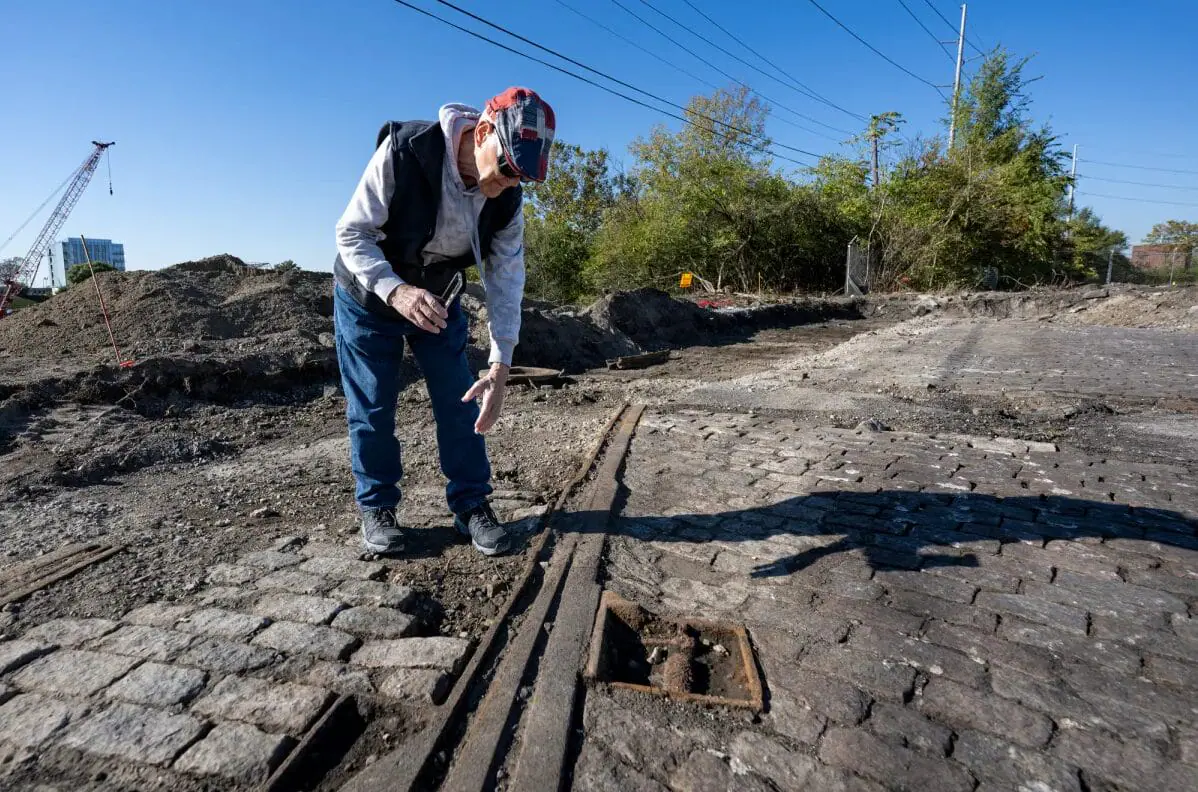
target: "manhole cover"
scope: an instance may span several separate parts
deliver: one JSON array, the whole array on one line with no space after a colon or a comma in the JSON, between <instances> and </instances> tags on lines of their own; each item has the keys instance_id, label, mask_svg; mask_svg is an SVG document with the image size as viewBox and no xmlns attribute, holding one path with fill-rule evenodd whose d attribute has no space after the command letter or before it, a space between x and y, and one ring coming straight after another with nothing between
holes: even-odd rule
<instances>
[{"instance_id":1,"label":"manhole cover","mask_svg":"<svg viewBox=\"0 0 1198 792\"><path fill-rule=\"evenodd\" d=\"M603 594L593 633L585 676L588 681L605 683L611 686L693 702L750 708L759 711L763 708L763 687L746 630L742 626L728 622L693 619L675 621L662 618L608 590Z\"/></svg>"}]
</instances>

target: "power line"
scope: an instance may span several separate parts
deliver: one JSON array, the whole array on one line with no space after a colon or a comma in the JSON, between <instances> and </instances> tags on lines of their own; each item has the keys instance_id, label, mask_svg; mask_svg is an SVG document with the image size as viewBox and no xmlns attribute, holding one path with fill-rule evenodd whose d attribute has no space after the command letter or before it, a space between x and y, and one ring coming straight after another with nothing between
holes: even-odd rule
<instances>
[{"instance_id":1,"label":"power line","mask_svg":"<svg viewBox=\"0 0 1198 792\"><path fill-rule=\"evenodd\" d=\"M750 130L732 125L690 110L683 106L619 79L536 42L445 0L435 0L440 4L454 10L479 22L599 76L685 113L689 112L708 121L759 139L764 139ZM773 142L774 145L819 159L820 155L812 153L800 148L781 143Z\"/></svg>"},{"instance_id":2,"label":"power line","mask_svg":"<svg viewBox=\"0 0 1198 792\"><path fill-rule=\"evenodd\" d=\"M955 35L959 35L958 27L948 20L930 0L924 0L925 4L943 21ZM984 55L984 51L966 36L966 42L979 54Z\"/></svg>"},{"instance_id":3,"label":"power line","mask_svg":"<svg viewBox=\"0 0 1198 792\"><path fill-rule=\"evenodd\" d=\"M869 49L895 67L917 80L936 90L943 98L947 98L940 87L906 68L883 53L852 30L820 5L814 0L807 0L815 7L836 24Z\"/></svg>"},{"instance_id":4,"label":"power line","mask_svg":"<svg viewBox=\"0 0 1198 792\"><path fill-rule=\"evenodd\" d=\"M459 31L516 55L540 64L637 105L675 119L692 126L698 126L693 120L649 104L574 72L473 31L404 0L392 0L396 3L442 23ZM691 113L698 117L747 134L759 143L760 149L778 158L806 167L805 163L772 151L766 143L766 139L749 132L698 114ZM820 155L781 144L774 144L818 159ZM732 136L717 132L713 128L712 133L726 140L732 140ZM683 108L683 112L691 112Z\"/></svg>"},{"instance_id":5,"label":"power line","mask_svg":"<svg viewBox=\"0 0 1198 792\"><path fill-rule=\"evenodd\" d=\"M1170 201L1164 201L1096 193L1078 191L1078 195L1085 195L1091 197L1096 197L1135 202L1196 208L1198 208L1198 204Z\"/></svg>"},{"instance_id":6,"label":"power line","mask_svg":"<svg viewBox=\"0 0 1198 792\"><path fill-rule=\"evenodd\" d=\"M859 120L865 120L864 116L846 109L832 102L802 82L794 78L750 48L689 1L685 0L686 4L714 26L746 48L784 75L791 82L781 80L731 52L692 28L675 19L645 0L640 0L642 4L671 22L741 63L784 86L789 87L801 94L831 107Z\"/></svg>"},{"instance_id":7,"label":"power line","mask_svg":"<svg viewBox=\"0 0 1198 792\"><path fill-rule=\"evenodd\" d=\"M613 3L647 27L654 31L725 77L732 82L745 88L771 104L808 121L843 134L850 135L853 134L796 111L789 107L777 102L761 92L753 88L722 69L693 50L689 48L641 16L637 14L618 0L612 0Z\"/></svg>"},{"instance_id":8,"label":"power line","mask_svg":"<svg viewBox=\"0 0 1198 792\"><path fill-rule=\"evenodd\" d=\"M663 57L656 53L574 7L562 0L555 0L558 4L609 33L689 77L713 89L718 90L719 86ZM817 136L838 143L839 139L798 123L790 119L771 113L772 117L779 121Z\"/></svg>"},{"instance_id":9,"label":"power line","mask_svg":"<svg viewBox=\"0 0 1198 792\"><path fill-rule=\"evenodd\" d=\"M1097 165L1101 165L1113 167L1119 167L1131 169L1152 171L1188 175L1198 175L1198 170L1173 169L1120 163L1116 163L1103 161L1085 159L1079 161Z\"/></svg>"},{"instance_id":10,"label":"power line","mask_svg":"<svg viewBox=\"0 0 1198 792\"><path fill-rule=\"evenodd\" d=\"M607 32L671 67L682 74L702 83L710 88L715 89L720 88L716 84L664 58L654 51L646 48L598 20L575 8L562 0L555 0L556 3Z\"/></svg>"},{"instance_id":11,"label":"power line","mask_svg":"<svg viewBox=\"0 0 1198 792\"><path fill-rule=\"evenodd\" d=\"M76 168L71 174L66 177L34 211L0 246L1 251L10 244L14 238L32 222L37 215L49 204L78 173L80 169Z\"/></svg>"},{"instance_id":12,"label":"power line","mask_svg":"<svg viewBox=\"0 0 1198 792\"><path fill-rule=\"evenodd\" d=\"M1198 159L1198 153L1193 152L1187 153L1171 153L1153 152L1138 150L1137 153L1141 156L1148 157L1154 159L1176 159L1189 160Z\"/></svg>"},{"instance_id":13,"label":"power line","mask_svg":"<svg viewBox=\"0 0 1198 792\"><path fill-rule=\"evenodd\" d=\"M1084 174L1079 174L1076 178L1098 181L1121 184L1167 189L1194 191L1198 191L1198 186L1191 186L1160 184L1106 178Z\"/></svg>"},{"instance_id":14,"label":"power line","mask_svg":"<svg viewBox=\"0 0 1198 792\"><path fill-rule=\"evenodd\" d=\"M939 39L922 21L903 0L897 0L904 9L911 17L937 44L951 60L955 60L953 55L944 42Z\"/></svg>"}]
</instances>

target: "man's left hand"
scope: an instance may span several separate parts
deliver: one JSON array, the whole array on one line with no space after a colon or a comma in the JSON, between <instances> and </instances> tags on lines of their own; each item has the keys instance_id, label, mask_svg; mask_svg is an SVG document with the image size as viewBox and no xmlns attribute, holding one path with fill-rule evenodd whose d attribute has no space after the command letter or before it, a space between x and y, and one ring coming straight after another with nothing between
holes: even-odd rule
<instances>
[{"instance_id":1,"label":"man's left hand","mask_svg":"<svg viewBox=\"0 0 1198 792\"><path fill-rule=\"evenodd\" d=\"M480 413L474 427L477 434L484 434L492 428L500 416L503 405L509 366L501 363L494 363L486 376L476 382L461 399L465 403L481 397Z\"/></svg>"}]
</instances>

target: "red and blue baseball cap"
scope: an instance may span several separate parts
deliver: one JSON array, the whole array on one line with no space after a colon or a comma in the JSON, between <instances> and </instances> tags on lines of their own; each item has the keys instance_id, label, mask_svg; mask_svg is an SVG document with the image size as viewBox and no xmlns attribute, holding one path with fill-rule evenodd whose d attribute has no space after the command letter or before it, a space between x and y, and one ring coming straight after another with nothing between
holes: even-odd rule
<instances>
[{"instance_id":1,"label":"red and blue baseball cap","mask_svg":"<svg viewBox=\"0 0 1198 792\"><path fill-rule=\"evenodd\" d=\"M506 162L523 180L541 182L547 178L549 155L555 133L555 115L550 105L542 100L536 92L524 87L512 87L487 101L486 108L491 114Z\"/></svg>"}]
</instances>

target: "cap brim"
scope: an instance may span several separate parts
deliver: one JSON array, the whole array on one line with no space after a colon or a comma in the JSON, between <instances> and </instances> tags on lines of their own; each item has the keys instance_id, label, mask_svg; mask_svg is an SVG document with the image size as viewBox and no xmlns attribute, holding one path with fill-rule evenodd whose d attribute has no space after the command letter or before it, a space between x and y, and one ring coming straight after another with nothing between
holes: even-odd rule
<instances>
[{"instance_id":1,"label":"cap brim","mask_svg":"<svg viewBox=\"0 0 1198 792\"><path fill-rule=\"evenodd\" d=\"M547 168L544 168L546 143L542 140L536 141L519 141L513 146L504 146L505 154L513 168L519 173L524 180L536 182L544 182L547 175Z\"/></svg>"}]
</instances>

